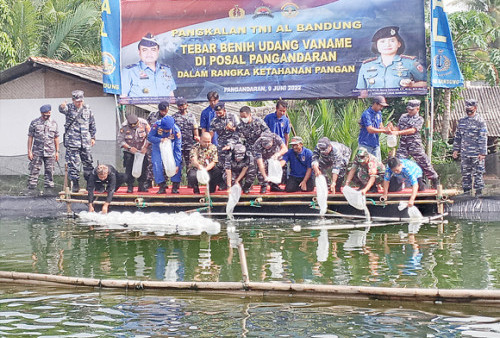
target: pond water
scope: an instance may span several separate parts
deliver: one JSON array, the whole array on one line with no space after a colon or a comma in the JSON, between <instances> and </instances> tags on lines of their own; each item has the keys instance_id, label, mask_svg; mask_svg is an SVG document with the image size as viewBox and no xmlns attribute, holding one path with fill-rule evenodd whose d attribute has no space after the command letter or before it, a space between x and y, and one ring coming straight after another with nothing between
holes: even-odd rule
<instances>
[{"instance_id":1,"label":"pond water","mask_svg":"<svg viewBox=\"0 0 500 338\"><path fill-rule=\"evenodd\" d=\"M178 220L178 224L161 228L118 224L99 226L77 219L36 219L14 218L0 220L0 270L43 273L79 277L176 281L242 281L237 245L240 241L245 245L250 281L396 287L500 289L500 245L496 239L500 234L500 222L486 223L452 220L444 224L411 225L402 223L366 229L334 230L333 226L354 224L339 220L248 219L235 221L217 220L218 224L202 220L179 220L177 216L162 216ZM447 304L411 303L388 301L355 302L351 301L324 301L313 299L212 295L188 292L104 290L81 288L54 288L0 284L0 336L243 336L324 337L347 336L490 336L500 335L500 307Z\"/></svg>"}]
</instances>

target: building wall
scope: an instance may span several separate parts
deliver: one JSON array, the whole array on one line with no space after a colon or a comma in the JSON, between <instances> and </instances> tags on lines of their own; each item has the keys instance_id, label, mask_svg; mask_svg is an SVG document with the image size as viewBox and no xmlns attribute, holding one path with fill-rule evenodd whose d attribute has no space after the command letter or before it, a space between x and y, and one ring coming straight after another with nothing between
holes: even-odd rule
<instances>
[{"instance_id":1,"label":"building wall","mask_svg":"<svg viewBox=\"0 0 500 338\"><path fill-rule=\"evenodd\" d=\"M116 117L115 100L113 96L103 94L101 85L81 80L59 72L38 70L16 79L0 85L0 175L22 175L28 173L27 145L29 123L40 116L39 106L46 104L52 104L52 118L56 120L59 126L60 142L62 142L65 118L58 110L59 104L65 101L71 102L71 91L75 89L81 89L85 91L85 103L90 105L95 117L97 130L96 139L96 144L93 150L94 164L98 162L115 165L120 164L121 160L116 145L117 123ZM64 168L64 157L65 151L61 144L60 165ZM55 172L60 172L58 167Z\"/></svg>"}]
</instances>

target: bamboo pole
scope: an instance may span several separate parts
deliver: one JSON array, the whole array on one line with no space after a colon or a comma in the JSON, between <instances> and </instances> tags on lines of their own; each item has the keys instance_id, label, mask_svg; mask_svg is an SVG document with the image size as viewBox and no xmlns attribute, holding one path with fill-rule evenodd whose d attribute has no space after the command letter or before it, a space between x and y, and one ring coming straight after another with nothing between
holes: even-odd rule
<instances>
[{"instance_id":1,"label":"bamboo pole","mask_svg":"<svg viewBox=\"0 0 500 338\"><path fill-rule=\"evenodd\" d=\"M129 280L97 279L27 273L0 271L0 283L14 283L23 284L71 286L107 288L117 288L129 290L155 289L178 290L188 290L200 292L250 295L256 293L265 296L272 294L287 297L293 296L316 297L331 299L368 299L418 301L431 301L481 303L496 304L500 303L500 290L443 289L402 288L384 287L358 286L282 283L250 282L246 284L235 282L176 282Z\"/></svg>"},{"instance_id":2,"label":"bamboo pole","mask_svg":"<svg viewBox=\"0 0 500 338\"><path fill-rule=\"evenodd\" d=\"M238 244L238 249L242 274L243 283L246 284L250 283L249 277L247 263L245 250L243 242Z\"/></svg>"}]
</instances>

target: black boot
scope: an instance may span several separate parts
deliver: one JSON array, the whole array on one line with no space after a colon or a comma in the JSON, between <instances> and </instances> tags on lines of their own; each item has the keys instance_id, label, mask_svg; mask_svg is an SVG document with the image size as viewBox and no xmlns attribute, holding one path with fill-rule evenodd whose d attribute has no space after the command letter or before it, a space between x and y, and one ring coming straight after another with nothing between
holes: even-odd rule
<instances>
[{"instance_id":1,"label":"black boot","mask_svg":"<svg viewBox=\"0 0 500 338\"><path fill-rule=\"evenodd\" d=\"M482 197L483 194L482 189L476 189L475 196L476 197Z\"/></svg>"},{"instance_id":2,"label":"black boot","mask_svg":"<svg viewBox=\"0 0 500 338\"><path fill-rule=\"evenodd\" d=\"M127 188L127 193L133 193L133 184L131 185L129 184Z\"/></svg>"},{"instance_id":3,"label":"black boot","mask_svg":"<svg viewBox=\"0 0 500 338\"><path fill-rule=\"evenodd\" d=\"M180 182L172 182L172 191L170 191L174 194L179 194L179 190Z\"/></svg>"},{"instance_id":4,"label":"black boot","mask_svg":"<svg viewBox=\"0 0 500 338\"><path fill-rule=\"evenodd\" d=\"M138 191L139 192L148 192L147 183L148 182L139 182Z\"/></svg>"},{"instance_id":5,"label":"black boot","mask_svg":"<svg viewBox=\"0 0 500 338\"><path fill-rule=\"evenodd\" d=\"M248 194L250 192L251 184L246 183L242 186L242 190L244 194Z\"/></svg>"},{"instance_id":6,"label":"black boot","mask_svg":"<svg viewBox=\"0 0 500 338\"><path fill-rule=\"evenodd\" d=\"M440 180L438 177L436 178L431 179L431 186L433 189L437 189L440 184Z\"/></svg>"},{"instance_id":7,"label":"black boot","mask_svg":"<svg viewBox=\"0 0 500 338\"><path fill-rule=\"evenodd\" d=\"M270 187L270 191L273 192L283 192L285 191L281 188L280 188L278 184L271 183Z\"/></svg>"},{"instance_id":8,"label":"black boot","mask_svg":"<svg viewBox=\"0 0 500 338\"><path fill-rule=\"evenodd\" d=\"M159 189L157 193L158 194L164 194L166 193L166 189L167 187L165 182L163 182L159 184Z\"/></svg>"},{"instance_id":9,"label":"black boot","mask_svg":"<svg viewBox=\"0 0 500 338\"><path fill-rule=\"evenodd\" d=\"M77 179L73 179L71 180L72 182L72 192L74 193L78 193L80 189L79 182L79 180Z\"/></svg>"},{"instance_id":10,"label":"black boot","mask_svg":"<svg viewBox=\"0 0 500 338\"><path fill-rule=\"evenodd\" d=\"M193 194L200 194L200 190L198 185L195 185L193 188Z\"/></svg>"},{"instance_id":11,"label":"black boot","mask_svg":"<svg viewBox=\"0 0 500 338\"><path fill-rule=\"evenodd\" d=\"M262 184L264 185L261 185L260 193L262 194L266 193L267 188L267 184Z\"/></svg>"}]
</instances>

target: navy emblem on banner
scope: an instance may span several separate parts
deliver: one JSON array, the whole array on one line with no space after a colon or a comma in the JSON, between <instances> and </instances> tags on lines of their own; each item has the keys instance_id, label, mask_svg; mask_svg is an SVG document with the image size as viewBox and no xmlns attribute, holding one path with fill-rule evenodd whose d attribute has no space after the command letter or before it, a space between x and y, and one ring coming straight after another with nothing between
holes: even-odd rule
<instances>
[{"instance_id":1,"label":"navy emblem on banner","mask_svg":"<svg viewBox=\"0 0 500 338\"><path fill-rule=\"evenodd\" d=\"M289 2L290 3L286 3L281 7L282 15L286 17L290 18L294 17L298 15L299 6L293 3Z\"/></svg>"}]
</instances>

